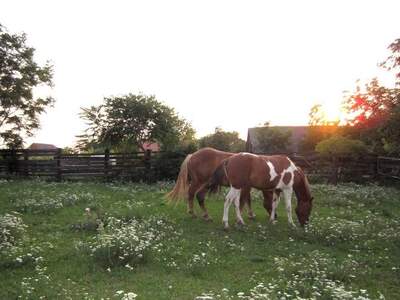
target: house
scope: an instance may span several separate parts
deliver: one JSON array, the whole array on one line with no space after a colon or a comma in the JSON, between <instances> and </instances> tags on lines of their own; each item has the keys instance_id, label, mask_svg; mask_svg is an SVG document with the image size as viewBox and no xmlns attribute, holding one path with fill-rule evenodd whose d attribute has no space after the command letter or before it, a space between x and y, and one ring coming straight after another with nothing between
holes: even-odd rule
<instances>
[{"instance_id":1,"label":"house","mask_svg":"<svg viewBox=\"0 0 400 300\"><path fill-rule=\"evenodd\" d=\"M33 150L55 150L59 149L59 148L51 144L37 143L33 143L26 149Z\"/></svg>"},{"instance_id":2,"label":"house","mask_svg":"<svg viewBox=\"0 0 400 300\"><path fill-rule=\"evenodd\" d=\"M312 126L314 127L306 126L270 126L251 128L248 129L248 132L246 144L246 151L253 153L270 153L262 148L259 139L260 133L269 129L276 129L290 132L289 145L288 147L278 153L297 153L302 152L301 148L302 144L306 137L310 134L310 129L314 129L311 132L318 132L323 136L328 137L338 131L342 127L327 125L323 125L319 126Z\"/></svg>"},{"instance_id":3,"label":"house","mask_svg":"<svg viewBox=\"0 0 400 300\"><path fill-rule=\"evenodd\" d=\"M286 152L299 152L299 147L301 142L304 138L307 133L309 126L270 126L266 127L249 128L247 137L246 146L246 151L253 153L262 153L266 151L260 147L260 143L258 137L261 132L270 128L274 128L277 129L291 132L290 141L288 148Z\"/></svg>"}]
</instances>

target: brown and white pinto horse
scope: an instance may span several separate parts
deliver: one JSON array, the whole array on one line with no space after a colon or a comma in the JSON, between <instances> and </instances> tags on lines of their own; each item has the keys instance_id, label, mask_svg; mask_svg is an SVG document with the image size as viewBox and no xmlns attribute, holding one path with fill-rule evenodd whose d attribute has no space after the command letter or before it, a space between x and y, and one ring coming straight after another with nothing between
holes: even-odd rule
<instances>
[{"instance_id":1,"label":"brown and white pinto horse","mask_svg":"<svg viewBox=\"0 0 400 300\"><path fill-rule=\"evenodd\" d=\"M188 203L188 213L193 216L195 216L193 205L193 200L196 195L200 207L203 211L203 219L210 220L207 210L204 203L205 197L208 190L208 183L215 171L222 161L234 155L234 153L225 152L210 148L203 148L192 154L189 154L182 163L176 183L172 191L167 196L170 201L176 201L184 199L187 199ZM247 203L249 217L253 219L255 216L251 208L250 197L250 189L243 188L240 197L240 209L242 209L244 204Z\"/></svg>"},{"instance_id":2,"label":"brown and white pinto horse","mask_svg":"<svg viewBox=\"0 0 400 300\"><path fill-rule=\"evenodd\" d=\"M312 197L310 192L308 180L302 170L293 163L288 157L279 155L267 156L261 156L248 153L241 153L232 156L223 161L214 173L209 185L210 191L216 191L220 185L224 185L229 184L231 188L227 194L224 206L223 223L225 228L229 228L228 221L228 214L230 205L234 202L238 222L244 224L239 207L239 200L242 190L248 190L253 187L262 191L264 195L265 200L272 199L272 208L264 201L264 205L267 210L271 209L270 216L270 220L273 221L280 193L282 193L284 198L289 224L295 226L293 222L291 208L291 197L294 189L298 202L296 212L299 222L303 226L308 222L312 207Z\"/></svg>"}]
</instances>

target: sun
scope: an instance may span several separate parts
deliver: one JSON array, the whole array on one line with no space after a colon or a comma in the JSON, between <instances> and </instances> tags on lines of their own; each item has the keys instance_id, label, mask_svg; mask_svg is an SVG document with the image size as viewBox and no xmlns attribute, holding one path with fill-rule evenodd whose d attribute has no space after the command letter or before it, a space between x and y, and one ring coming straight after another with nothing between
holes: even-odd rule
<instances>
[{"instance_id":1,"label":"sun","mask_svg":"<svg viewBox=\"0 0 400 300\"><path fill-rule=\"evenodd\" d=\"M324 104L323 104L322 108L325 114L326 120L329 121L335 121L340 120L340 108L336 105L332 103L326 103Z\"/></svg>"},{"instance_id":2,"label":"sun","mask_svg":"<svg viewBox=\"0 0 400 300\"><path fill-rule=\"evenodd\" d=\"M344 119L344 112L340 104L336 103L332 101L333 102L326 102L321 105L321 109L323 114L323 118L326 123L329 124L339 124L343 123Z\"/></svg>"}]
</instances>

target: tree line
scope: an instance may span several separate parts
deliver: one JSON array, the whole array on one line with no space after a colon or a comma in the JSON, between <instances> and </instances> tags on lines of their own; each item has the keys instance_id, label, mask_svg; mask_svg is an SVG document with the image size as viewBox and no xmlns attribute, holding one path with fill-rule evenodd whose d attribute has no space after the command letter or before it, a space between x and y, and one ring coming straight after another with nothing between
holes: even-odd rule
<instances>
[{"instance_id":1,"label":"tree line","mask_svg":"<svg viewBox=\"0 0 400 300\"><path fill-rule=\"evenodd\" d=\"M117 152L144 150L143 145L147 142L157 142L163 150L176 150L192 152L201 147L211 146L224 151L238 152L246 150L246 144L235 131L228 132L217 127L213 133L196 140L194 127L188 121L177 114L174 109L156 99L155 95L133 94L112 97L105 97L100 105L82 108L80 116L87 124L87 129L77 136L78 141L75 148L67 151L97 151L107 148ZM375 78L363 86L358 85L354 93L349 93L342 103L351 117L344 126L328 122L321 117L321 107L317 105L311 108L309 119L309 129L300 146L301 151L317 151L325 155L367 152L398 156L400 152L400 82L400 38L388 46L391 55L379 65L395 74L396 82L395 87L386 87ZM36 97L33 90L40 86L53 87L53 66L48 62L42 66L35 62L34 57L35 49L27 44L26 33L12 34L0 23L0 146L11 148L19 148L23 146L24 138L32 136L40 126L39 117L47 108L52 106L55 100L51 97ZM288 131L278 129L265 124L267 129L258 138L261 146L265 148L265 152L271 151L272 146L283 152L287 149L291 135Z\"/></svg>"}]
</instances>

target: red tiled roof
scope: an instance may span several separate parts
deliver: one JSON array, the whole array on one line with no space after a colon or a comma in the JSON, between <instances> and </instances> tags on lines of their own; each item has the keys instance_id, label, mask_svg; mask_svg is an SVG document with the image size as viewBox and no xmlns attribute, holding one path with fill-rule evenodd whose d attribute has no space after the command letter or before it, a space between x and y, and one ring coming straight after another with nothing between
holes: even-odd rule
<instances>
[{"instance_id":1,"label":"red tiled roof","mask_svg":"<svg viewBox=\"0 0 400 300\"><path fill-rule=\"evenodd\" d=\"M148 150L155 151L155 152L160 151L160 145L157 143L156 143L147 142L143 143L143 146L144 150Z\"/></svg>"}]
</instances>

